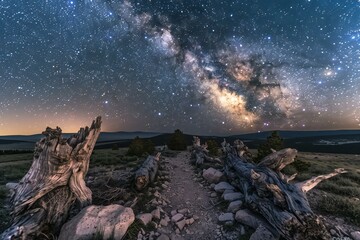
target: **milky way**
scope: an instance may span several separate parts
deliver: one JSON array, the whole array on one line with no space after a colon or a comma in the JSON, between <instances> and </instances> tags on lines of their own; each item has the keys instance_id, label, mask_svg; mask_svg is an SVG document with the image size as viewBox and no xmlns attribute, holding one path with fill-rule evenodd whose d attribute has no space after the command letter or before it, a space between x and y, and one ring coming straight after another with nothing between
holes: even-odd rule
<instances>
[{"instance_id":1,"label":"milky way","mask_svg":"<svg viewBox=\"0 0 360 240\"><path fill-rule=\"evenodd\" d=\"M0 4L0 88L0 134L22 134L37 133L47 126L62 126L65 131L73 131L97 115L104 116L104 131L128 130L139 130L167 132L179 128L186 132L200 134L229 134L280 129L306 130L311 129L342 129L360 128L360 0L315 0L287 1L283 0L265 1L256 0L238 1L199 0L195 1L175 0L122 1L78 0L56 1L20 1L2 0Z\"/></svg>"}]
</instances>

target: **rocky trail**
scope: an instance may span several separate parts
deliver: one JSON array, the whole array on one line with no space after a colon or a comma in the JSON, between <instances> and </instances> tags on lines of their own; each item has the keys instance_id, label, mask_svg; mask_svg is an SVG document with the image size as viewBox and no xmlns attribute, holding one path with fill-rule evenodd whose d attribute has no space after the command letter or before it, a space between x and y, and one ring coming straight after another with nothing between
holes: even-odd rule
<instances>
[{"instance_id":1,"label":"rocky trail","mask_svg":"<svg viewBox=\"0 0 360 240\"><path fill-rule=\"evenodd\" d=\"M175 157L166 157L162 163L164 170L160 172L159 179L166 179L161 188L155 187L154 189L150 187L148 191L154 191L155 201L156 210L152 211L152 219L159 217L157 228L149 233L144 232L138 235L138 239L202 239L206 240L217 239L239 239L241 234L245 234L245 228L238 224L234 227L234 215L230 214L224 215L222 208L227 208L226 201L221 199L222 194L217 194L214 190L215 184L211 184L204 180L201 173L196 173L195 167L190 164L190 152L181 152ZM151 220L147 217L147 213L137 215L137 219L142 219L145 224ZM160 213L160 217L155 215Z\"/></svg>"}]
</instances>

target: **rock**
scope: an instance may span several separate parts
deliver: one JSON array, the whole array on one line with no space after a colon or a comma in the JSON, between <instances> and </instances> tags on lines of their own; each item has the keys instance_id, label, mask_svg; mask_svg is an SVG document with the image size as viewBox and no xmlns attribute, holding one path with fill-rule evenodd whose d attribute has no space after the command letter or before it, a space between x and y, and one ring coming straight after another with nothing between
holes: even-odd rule
<instances>
[{"instance_id":1,"label":"rock","mask_svg":"<svg viewBox=\"0 0 360 240\"><path fill-rule=\"evenodd\" d=\"M235 191L233 190L227 189L223 192L223 196L224 195L228 193L233 193Z\"/></svg>"},{"instance_id":2,"label":"rock","mask_svg":"<svg viewBox=\"0 0 360 240\"><path fill-rule=\"evenodd\" d=\"M261 224L251 236L249 240L265 240L263 239L270 240L276 240L276 239L269 230L262 225Z\"/></svg>"},{"instance_id":3,"label":"rock","mask_svg":"<svg viewBox=\"0 0 360 240\"><path fill-rule=\"evenodd\" d=\"M238 192L233 192L235 193L230 193L224 194L223 199L224 197L224 200L232 202L233 201L238 200L243 198L243 194Z\"/></svg>"},{"instance_id":4,"label":"rock","mask_svg":"<svg viewBox=\"0 0 360 240\"><path fill-rule=\"evenodd\" d=\"M195 220L192 218L188 218L190 219L186 219L186 225L190 225L194 223Z\"/></svg>"},{"instance_id":5,"label":"rock","mask_svg":"<svg viewBox=\"0 0 360 240\"><path fill-rule=\"evenodd\" d=\"M162 226L166 226L165 227L167 226L169 221L164 220L166 219L161 219L159 224Z\"/></svg>"},{"instance_id":6,"label":"rock","mask_svg":"<svg viewBox=\"0 0 360 240\"><path fill-rule=\"evenodd\" d=\"M336 236L337 234L336 230L332 229L331 228L330 233L332 236Z\"/></svg>"},{"instance_id":7,"label":"rock","mask_svg":"<svg viewBox=\"0 0 360 240\"><path fill-rule=\"evenodd\" d=\"M177 210L172 210L171 212L171 216L173 216L177 214L178 213Z\"/></svg>"},{"instance_id":8,"label":"rock","mask_svg":"<svg viewBox=\"0 0 360 240\"><path fill-rule=\"evenodd\" d=\"M234 214L232 213L222 213L218 218L219 222L223 222L234 221Z\"/></svg>"},{"instance_id":9,"label":"rock","mask_svg":"<svg viewBox=\"0 0 360 240\"><path fill-rule=\"evenodd\" d=\"M181 230L182 230L186 224L186 220L184 219L181 220L177 222L176 221L176 225L180 231Z\"/></svg>"},{"instance_id":10,"label":"rock","mask_svg":"<svg viewBox=\"0 0 360 240\"><path fill-rule=\"evenodd\" d=\"M235 189L232 185L227 182L221 182L217 184L216 184L214 188L215 191L219 193L223 193L226 190L235 190Z\"/></svg>"},{"instance_id":11,"label":"rock","mask_svg":"<svg viewBox=\"0 0 360 240\"><path fill-rule=\"evenodd\" d=\"M79 239L93 239L94 235L100 232L104 239L107 239L112 237L115 239L122 239L126 232L128 228L135 220L135 216L131 208L126 208L120 205L114 204L106 206L98 206L92 205L85 208L78 214L73 218L62 226L58 240Z\"/></svg>"},{"instance_id":12,"label":"rock","mask_svg":"<svg viewBox=\"0 0 360 240\"><path fill-rule=\"evenodd\" d=\"M6 183L5 187L10 190L15 190L16 186L17 188L18 183L11 182L7 182L9 183Z\"/></svg>"},{"instance_id":13,"label":"rock","mask_svg":"<svg viewBox=\"0 0 360 240\"><path fill-rule=\"evenodd\" d=\"M151 212L152 217L155 219L160 219L160 210L161 209L157 208Z\"/></svg>"},{"instance_id":14,"label":"rock","mask_svg":"<svg viewBox=\"0 0 360 240\"><path fill-rule=\"evenodd\" d=\"M154 194L155 197L160 198L161 198L161 194L157 191L155 191Z\"/></svg>"},{"instance_id":15,"label":"rock","mask_svg":"<svg viewBox=\"0 0 360 240\"><path fill-rule=\"evenodd\" d=\"M200 217L196 215L193 215L193 219L195 220L199 220Z\"/></svg>"},{"instance_id":16,"label":"rock","mask_svg":"<svg viewBox=\"0 0 360 240\"><path fill-rule=\"evenodd\" d=\"M180 213L178 213L174 215L171 219L172 222L177 222L181 220L182 218L183 220L184 215Z\"/></svg>"},{"instance_id":17,"label":"rock","mask_svg":"<svg viewBox=\"0 0 360 240\"><path fill-rule=\"evenodd\" d=\"M232 202L231 202L228 207L227 210L227 212L235 213L236 211L237 213L238 209L239 211L242 205L243 204L241 200L237 200Z\"/></svg>"},{"instance_id":18,"label":"rock","mask_svg":"<svg viewBox=\"0 0 360 240\"><path fill-rule=\"evenodd\" d=\"M209 168L206 170L204 170L203 175L202 175L204 179L210 183L218 183L223 176L223 173L218 170L217 170L213 168Z\"/></svg>"},{"instance_id":19,"label":"rock","mask_svg":"<svg viewBox=\"0 0 360 240\"><path fill-rule=\"evenodd\" d=\"M187 208L183 208L185 209L181 209L177 211L178 213L185 214L189 212L189 209Z\"/></svg>"},{"instance_id":20,"label":"rock","mask_svg":"<svg viewBox=\"0 0 360 240\"><path fill-rule=\"evenodd\" d=\"M136 219L139 219L145 226L149 223L151 222L152 218L153 217L151 213L143 213L145 214L140 214L136 216Z\"/></svg>"},{"instance_id":21,"label":"rock","mask_svg":"<svg viewBox=\"0 0 360 240\"><path fill-rule=\"evenodd\" d=\"M360 240L360 231L353 231L355 232L351 232L350 234L353 240Z\"/></svg>"},{"instance_id":22,"label":"rock","mask_svg":"<svg viewBox=\"0 0 360 240\"><path fill-rule=\"evenodd\" d=\"M156 239L159 240L169 240L170 239L166 234L162 234Z\"/></svg>"},{"instance_id":23,"label":"rock","mask_svg":"<svg viewBox=\"0 0 360 240\"><path fill-rule=\"evenodd\" d=\"M254 229L256 229L261 225L262 225L266 226L265 222L257 216L250 211L246 209L242 210L240 210L236 212L235 219L242 224L246 225Z\"/></svg>"},{"instance_id":24,"label":"rock","mask_svg":"<svg viewBox=\"0 0 360 240\"><path fill-rule=\"evenodd\" d=\"M214 189L215 188L215 184L213 183L210 185L210 189Z\"/></svg>"},{"instance_id":25,"label":"rock","mask_svg":"<svg viewBox=\"0 0 360 240\"><path fill-rule=\"evenodd\" d=\"M214 198L217 197L217 193L215 192L214 192L210 194L210 197Z\"/></svg>"}]
</instances>

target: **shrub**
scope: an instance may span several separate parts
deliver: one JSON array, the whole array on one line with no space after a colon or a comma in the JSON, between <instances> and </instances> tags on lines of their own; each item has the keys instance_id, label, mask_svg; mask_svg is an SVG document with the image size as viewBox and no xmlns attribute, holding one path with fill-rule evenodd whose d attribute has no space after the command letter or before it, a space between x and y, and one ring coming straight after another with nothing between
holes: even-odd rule
<instances>
[{"instance_id":1,"label":"shrub","mask_svg":"<svg viewBox=\"0 0 360 240\"><path fill-rule=\"evenodd\" d=\"M297 159L291 164L290 165L294 166L297 171L300 172L304 172L308 171L311 165L309 162L302 161L302 160Z\"/></svg>"},{"instance_id":2,"label":"shrub","mask_svg":"<svg viewBox=\"0 0 360 240\"><path fill-rule=\"evenodd\" d=\"M130 145L128 150L127 155L134 156L134 155L140 157L144 154L151 154L153 153L155 149L154 145L151 140L144 140L138 137L135 137L137 138L133 139Z\"/></svg>"},{"instance_id":3,"label":"shrub","mask_svg":"<svg viewBox=\"0 0 360 240\"><path fill-rule=\"evenodd\" d=\"M171 135L171 136L167 145L168 145L169 149L174 150L186 150L187 146L185 137L183 133L178 129Z\"/></svg>"},{"instance_id":4,"label":"shrub","mask_svg":"<svg viewBox=\"0 0 360 240\"><path fill-rule=\"evenodd\" d=\"M275 131L271 133L271 134L267 139L265 143L261 144L258 148L257 161L259 161L266 156L272 153L271 149L277 150L281 150L283 147L283 139L280 137L278 132L276 131Z\"/></svg>"},{"instance_id":5,"label":"shrub","mask_svg":"<svg viewBox=\"0 0 360 240\"><path fill-rule=\"evenodd\" d=\"M208 145L209 155L214 156L218 156L219 154L219 144L214 140L208 140L207 142L206 140L207 147Z\"/></svg>"}]
</instances>

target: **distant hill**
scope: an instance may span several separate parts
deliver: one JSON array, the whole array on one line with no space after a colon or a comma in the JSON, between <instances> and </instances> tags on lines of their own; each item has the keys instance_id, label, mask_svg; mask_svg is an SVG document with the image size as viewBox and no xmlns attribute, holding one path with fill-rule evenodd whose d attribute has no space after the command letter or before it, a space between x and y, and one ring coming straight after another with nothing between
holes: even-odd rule
<instances>
[{"instance_id":1,"label":"distant hill","mask_svg":"<svg viewBox=\"0 0 360 240\"><path fill-rule=\"evenodd\" d=\"M292 147L298 149L299 151L312 152L337 153L360 154L360 130L337 130L335 131L279 131L280 136L284 139L284 143L285 147ZM165 145L168 141L172 133L142 132L102 132L97 142L96 148L112 148L115 144L119 147L126 147L130 144L131 140L137 136L150 139L158 146ZM15 149L19 150L26 149L34 149L34 142L38 141L43 135L37 134L38 135L24 136L0 136L0 150L10 150ZM260 144L264 142L271 133L271 131L267 132L263 132L247 134L227 136L225 137L228 142L232 143L236 139L240 139L245 142L248 147L256 149ZM223 142L224 136L199 136L203 142L209 139L213 139L219 143ZM189 134L184 134L188 145L192 144L193 135ZM66 138L72 134L64 134Z\"/></svg>"},{"instance_id":2,"label":"distant hill","mask_svg":"<svg viewBox=\"0 0 360 240\"><path fill-rule=\"evenodd\" d=\"M281 137L285 139L297 138L310 137L319 137L328 136L349 135L360 135L360 130L325 130L323 131L278 131ZM228 137L236 138L254 140L265 139L270 135L272 131L266 131L264 132L252 133L248 134L234 135Z\"/></svg>"}]
</instances>

